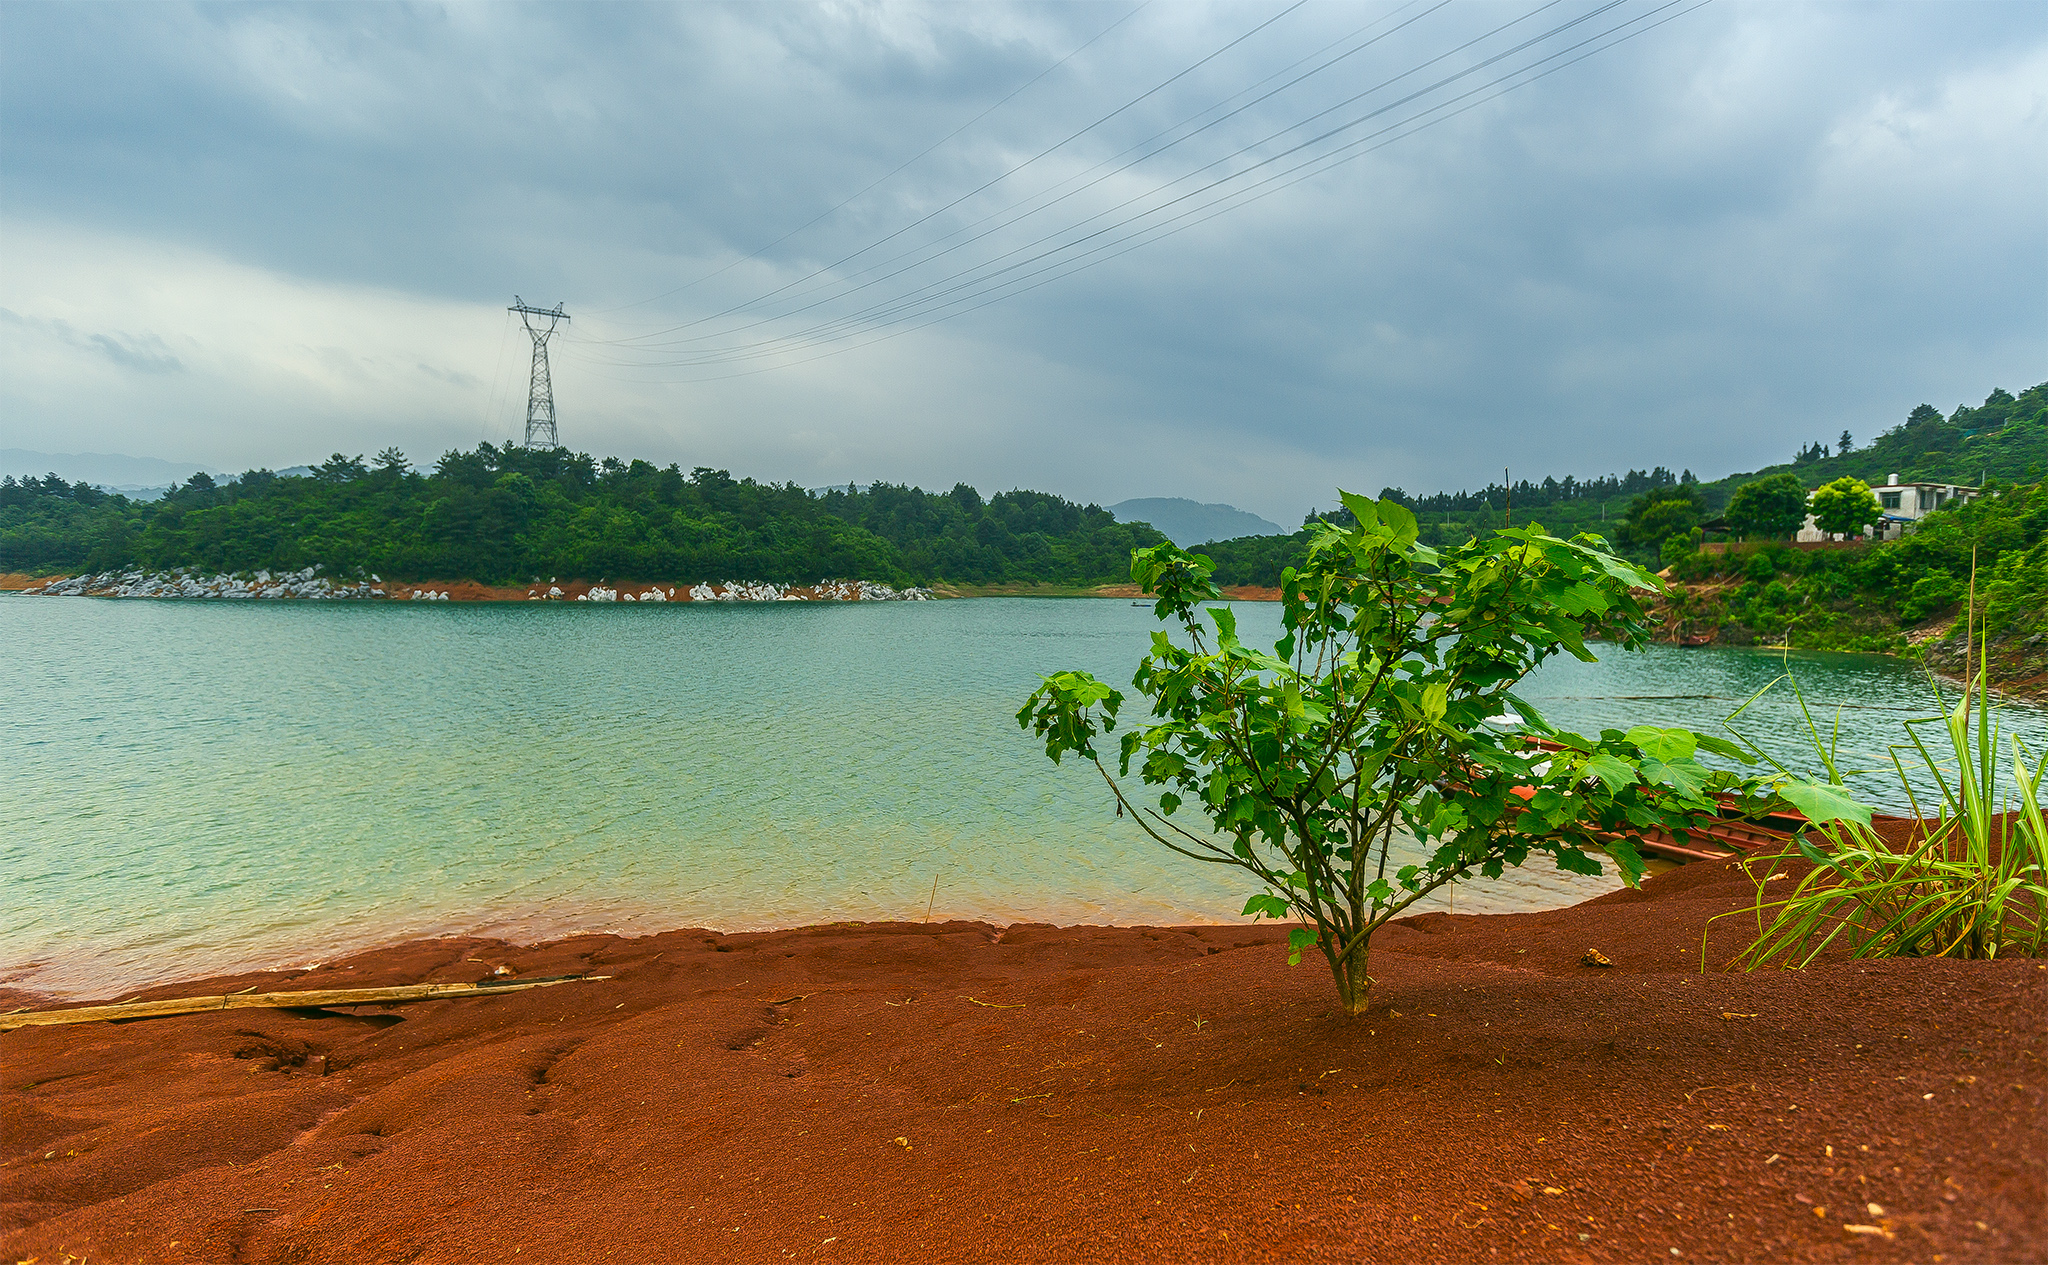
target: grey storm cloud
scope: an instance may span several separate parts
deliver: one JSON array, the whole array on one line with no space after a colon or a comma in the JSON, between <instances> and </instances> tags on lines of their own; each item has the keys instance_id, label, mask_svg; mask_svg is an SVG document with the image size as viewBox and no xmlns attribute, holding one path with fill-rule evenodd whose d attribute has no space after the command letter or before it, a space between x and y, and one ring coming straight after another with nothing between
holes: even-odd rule
<instances>
[{"instance_id":1,"label":"grey storm cloud","mask_svg":"<svg viewBox=\"0 0 2048 1265\"><path fill-rule=\"evenodd\" d=\"M1043 488L1090 500L1180 494L1290 520L1344 486L1420 490L1664 464L1714 475L1782 460L1807 439L1876 432L1924 400L1945 408L2038 380L2047 341L2048 12L2033 4L1851 6L1582 0L1514 4L1411 3L260 6L6 6L0 9L0 223L21 266L0 277L10 323L50 335L0 352L8 443L193 454L230 469L397 443L418 455L517 433L529 347L503 310L515 292L573 315L551 348L565 443L815 485L877 479ZM99 358L37 353L50 339Z\"/></svg>"},{"instance_id":2,"label":"grey storm cloud","mask_svg":"<svg viewBox=\"0 0 2048 1265\"><path fill-rule=\"evenodd\" d=\"M0 321L26 333L37 334L67 346L91 352L122 368L145 374L177 373L184 367L160 337L154 334L110 333L88 333L75 329L65 320L28 317L0 306Z\"/></svg>"}]
</instances>

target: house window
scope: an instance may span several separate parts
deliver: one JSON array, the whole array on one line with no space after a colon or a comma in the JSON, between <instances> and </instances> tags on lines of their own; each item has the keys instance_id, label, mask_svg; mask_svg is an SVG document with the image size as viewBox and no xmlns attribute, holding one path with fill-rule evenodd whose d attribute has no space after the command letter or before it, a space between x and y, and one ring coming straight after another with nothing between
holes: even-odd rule
<instances>
[{"instance_id":1,"label":"house window","mask_svg":"<svg viewBox=\"0 0 2048 1265\"><path fill-rule=\"evenodd\" d=\"M1900 508L1902 493L1895 491L1880 493L1880 500L1882 508L1889 510L1896 510Z\"/></svg>"}]
</instances>

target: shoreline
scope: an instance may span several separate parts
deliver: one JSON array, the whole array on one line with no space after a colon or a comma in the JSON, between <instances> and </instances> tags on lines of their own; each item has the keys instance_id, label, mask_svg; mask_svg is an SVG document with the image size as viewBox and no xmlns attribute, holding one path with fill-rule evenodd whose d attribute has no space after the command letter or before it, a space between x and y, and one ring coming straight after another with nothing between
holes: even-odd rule
<instances>
[{"instance_id":1,"label":"shoreline","mask_svg":"<svg viewBox=\"0 0 2048 1265\"><path fill-rule=\"evenodd\" d=\"M1747 904L1754 887L1725 864L1696 864L1575 906L1529 914L1422 914L1391 925L1374 942L1375 1004L1359 1021L1337 1017L1327 971L1284 966L1284 926L1101 927L953 922L837 924L746 934L583 935L527 946L470 937L392 944L308 971L251 973L144 989L143 997L586 974L609 978L497 997L302 1013L251 1010L1 1033L0 1243L22 1257L182 1261L589 1260L596 1242L623 1260L1299 1260L2034 1259L2048 1253L2048 1139L2037 1018L2048 1005L2048 962L1836 961L1800 972L1698 973L1706 918ZM1711 962L1740 947L1744 918L1707 929Z\"/></svg>"},{"instance_id":2,"label":"shoreline","mask_svg":"<svg viewBox=\"0 0 2048 1265\"><path fill-rule=\"evenodd\" d=\"M721 582L717 585L571 579L526 586L492 586L473 581L424 580L414 583L376 581L372 586L377 592L327 592L315 596L296 593L121 593L99 590L73 595L141 600L253 600L434 601L504 603L542 601L608 603L653 600L660 604L702 601L692 590L710 589L716 601L804 601L947 600L1001 597L1121 599L1149 605L1136 585L1120 584L1085 587L1046 585L955 585L936 581L926 588L897 591L863 581L834 581L808 586L785 586L748 582ZM1990 681L1992 690L2002 695L2034 704L2048 703L2048 673L2029 670L2011 678ZM0 573L0 594L39 596L40 589L78 576ZM1282 590L1256 586L1221 586L1224 599L1235 602L1279 602ZM1959 684L1961 665L1937 654L1918 659L1944 680ZM1814 650L1793 647L1793 653L1868 654L1912 663L1913 657L1882 650ZM1716 642L1712 648L1775 652L1786 647ZM1922 640L1940 636L1948 631L1945 625ZM229 576L208 576L206 580L226 582ZM857 589L885 590L863 595Z\"/></svg>"},{"instance_id":3,"label":"shoreline","mask_svg":"<svg viewBox=\"0 0 2048 1265\"><path fill-rule=\"evenodd\" d=\"M17 573L0 574L0 590L27 596L61 596L161 600L292 600L636 603L818 601L923 601L935 598L932 589L914 587L902 590L869 581L827 580L802 586L745 581L698 582L690 584L551 579L522 586L494 586L472 581L386 581L375 573L336 580L314 565L295 572L198 573L189 569L33 577Z\"/></svg>"},{"instance_id":4,"label":"shoreline","mask_svg":"<svg viewBox=\"0 0 2048 1265\"><path fill-rule=\"evenodd\" d=\"M1040 597L1142 598L1139 588L1129 583L1092 586L1028 585L958 585L935 580L930 586L900 590L871 581L826 581L810 585L787 585L749 581L708 582L560 579L525 585L490 585L472 580L385 581L373 577L368 583L335 586L378 590L335 595L337 600L442 600L462 602L520 602L532 600L642 600L649 592L660 592L660 601L745 600L905 600L905 594L920 594L907 600L958 599L1009 596ZM73 574L32 575L0 572L0 591L37 595L50 586L82 578ZM107 585L79 595L90 596L213 600L249 594L187 593L120 593L109 572ZM1255 586L1224 586L1225 597L1235 601L1280 601L1280 589ZM200 588L223 588L241 578L269 572L195 575ZM307 572L286 574L318 582L317 568ZM306 600L301 593L279 592L276 598ZM185 575L177 571L146 574L151 578ZM710 597L695 595L706 588L713 591ZM724 596L737 591L747 596Z\"/></svg>"}]
</instances>

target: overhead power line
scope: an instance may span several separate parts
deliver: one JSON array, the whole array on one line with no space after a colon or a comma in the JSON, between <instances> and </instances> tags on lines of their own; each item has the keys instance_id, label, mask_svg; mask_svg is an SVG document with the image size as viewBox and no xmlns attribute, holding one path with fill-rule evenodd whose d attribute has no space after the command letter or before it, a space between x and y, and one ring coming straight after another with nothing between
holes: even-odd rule
<instances>
[{"instance_id":1,"label":"overhead power line","mask_svg":"<svg viewBox=\"0 0 2048 1265\"><path fill-rule=\"evenodd\" d=\"M1015 209L1037 201L1062 188L1096 173L1109 166L1133 152L1217 109L1221 106L1263 86L1280 75L1276 73L1259 84L1219 103L1211 106L1170 126L1102 161L1076 176L1071 177L1047 190L1042 190L985 215L945 235L892 257L868 268L828 282L818 289L825 289L835 286L841 287L839 294L829 296L798 308L791 309L744 324L709 334L697 335L674 340L668 343L657 343L652 340L677 330L660 331L654 334L607 340L586 340L590 342L604 342L613 345L637 348L645 347L672 346L695 341L701 341L706 338L724 337L789 317L850 293L892 278L910 269L902 269L856 286L851 284L853 280L875 270L925 252L931 251L934 247ZM1297 85L1365 49L1450 4L1453 0L1438 0L1432 7L1391 29L1354 47L1307 72L1254 99L1243 104L1162 146L1148 151L1133 161L1117 166L1112 170L1076 186L1046 202L983 233L977 234L956 245L926 256L919 263L926 262L980 239L1051 207L1135 167L1139 164L1167 151L1243 113L1286 89ZM1286 69L1291 70L1332 47L1345 42L1389 18L1383 17L1340 38ZM754 306L791 287L785 287L758 298L728 309L726 314L733 314ZM1421 0L1410 0L1387 17L1396 16ZM1552 7L1564 0L1548 0L1538 9ZM692 324L705 323L718 318L714 315L702 318ZM825 274L825 269L813 274L813 278ZM1525 19L1516 19L1505 25L1510 25ZM795 297L800 297L803 293L816 291L801 291ZM856 254L863 253L873 245Z\"/></svg>"},{"instance_id":2,"label":"overhead power line","mask_svg":"<svg viewBox=\"0 0 2048 1265\"><path fill-rule=\"evenodd\" d=\"M1186 180L1248 154L1285 135L1482 42L1563 1L1549 0L1535 9L1364 90L1297 123L1291 124L1160 186L1134 196L1083 219L963 270L871 307L804 330L759 343L682 353L666 363L689 363L693 353L697 361L743 358L756 349L800 346L819 335L829 333L836 327L876 318L895 306L918 303L922 294L1080 229L1095 221L1167 191ZM1138 219L1235 180L1378 117L1620 6L1629 0L1608 0L1599 7L1491 56L1445 78L1232 173L1158 207L1137 214ZM916 263L869 281L851 285L837 297L842 297L914 270ZM1114 224L1054 249L1065 250L1122 226ZM991 229L964 242L937 252L920 263L948 254L995 231ZM829 297L782 314L780 320L823 305ZM725 333L737 333L772 321L758 321ZM1008 272L1019 264L997 271ZM1043 255L1022 262L1028 264Z\"/></svg>"},{"instance_id":3,"label":"overhead power line","mask_svg":"<svg viewBox=\"0 0 2048 1265\"><path fill-rule=\"evenodd\" d=\"M1286 8L1142 93L1014 166L912 222L857 250L746 303L647 336L671 333L726 316L832 271L947 212L992 187L1034 165L1078 138L1104 125L1302 7L1308 0L1296 0Z\"/></svg>"},{"instance_id":4,"label":"overhead power line","mask_svg":"<svg viewBox=\"0 0 2048 1265\"><path fill-rule=\"evenodd\" d=\"M751 252L674 289L617 308L599 309L594 315L608 314L646 305L688 290L739 265L762 257L767 252L832 216L929 155L1065 65L1074 58L1151 5L1154 0L1144 0L1100 31L1006 95L890 171L811 219Z\"/></svg>"},{"instance_id":5,"label":"overhead power line","mask_svg":"<svg viewBox=\"0 0 2048 1265\"><path fill-rule=\"evenodd\" d=\"M1605 14L1630 0L1611 0L1423 87L1160 202L1176 186L1248 155L1386 87L1468 49L1561 2L1550 0L1520 17L1191 171L1012 249L863 308L775 338L728 347L704 347L643 361L599 361L620 367L677 368L735 365L771 357L782 357L782 364L801 364L893 338L1021 294L1206 222L1449 120L1703 7L1712 0L1674 0L1514 67L1463 92L1427 103L1423 99ZM836 299L898 276L989 235L982 233L890 274L846 287ZM1328 142L1419 101L1422 107L1371 132L1328 146ZM709 377L695 376L681 380L706 381L770 371L780 364ZM1353 36L1348 35L1288 67L1290 71ZM792 354L828 346L832 349L791 359ZM683 341L732 336L738 329ZM1078 236L1071 236L1107 217L1110 221ZM850 259L874 249L878 241L844 258ZM1036 211L1017 216L1000 228L1020 221ZM795 310L811 310L831 297ZM1267 173L1247 184L1247 177Z\"/></svg>"}]
</instances>

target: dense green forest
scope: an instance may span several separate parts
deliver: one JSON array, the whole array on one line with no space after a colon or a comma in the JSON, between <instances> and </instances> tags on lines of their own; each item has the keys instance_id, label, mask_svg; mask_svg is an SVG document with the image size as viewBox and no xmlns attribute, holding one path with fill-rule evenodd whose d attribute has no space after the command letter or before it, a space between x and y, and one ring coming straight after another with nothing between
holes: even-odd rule
<instances>
[{"instance_id":1,"label":"dense green forest","mask_svg":"<svg viewBox=\"0 0 2048 1265\"><path fill-rule=\"evenodd\" d=\"M1671 614L1690 629L1718 630L1723 641L1757 641L1823 649L1899 651L1909 650L1908 627L1958 611L1970 591L1974 567L1978 616L1985 631L2002 644L2030 639L2039 648L2048 627L2048 481L2029 484L1992 485L1983 498L1932 513L1903 538L1859 548L1800 550L1775 541L1712 552L1682 552L1672 562ZM2026 651L2028 659L2048 655L2043 649Z\"/></svg>"},{"instance_id":2,"label":"dense green forest","mask_svg":"<svg viewBox=\"0 0 2048 1265\"><path fill-rule=\"evenodd\" d=\"M1962 667L1961 638L1915 631L1960 613L1975 573L1979 627L1991 638L1995 677L2039 690L2048 674L2048 413L2048 383L2014 396L1998 389L1979 408L1960 408L1946 417L1924 404L1864 448L1843 434L1832 445L1809 440L1793 462L1705 484L1661 468L1586 482L1550 479L1419 498L1384 489L1416 510L1427 544L1453 543L1512 521L1537 522L1562 536L1585 530L1605 536L1622 552L1653 567L1666 567L1675 581L1665 607L1672 635L1819 649L1922 653L1945 668ZM1802 517L1804 491L1847 475L1880 484L1896 473L1906 480L1982 485L1984 497L1927 515L1902 539L1852 548L1801 550L1742 521L1757 497L1736 492L1790 484L1793 524ZM1199 547L1217 562L1216 580L1225 585L1274 586L1307 547L1308 526L1290 536L1248 537ZM1740 541L1702 550L1705 538Z\"/></svg>"},{"instance_id":3,"label":"dense green forest","mask_svg":"<svg viewBox=\"0 0 2048 1265\"><path fill-rule=\"evenodd\" d=\"M1724 512L1738 487L1777 474L1794 474L1808 489L1847 475L1877 485L1895 473L1907 480L1964 484L2036 482L2048 476L2048 383L2015 395L1997 388L1977 407L1959 406L1945 417L1929 404L1917 405L1902 422L1862 445L1847 431L1830 440L1810 439L1789 462L1704 483L1687 471L1676 474L1662 467L1583 481L1570 477L1490 485L1478 491L1409 496L1398 488L1382 489L1416 510L1427 543L1451 543L1503 525L1511 511L1516 521L1538 520L1558 534L1595 531L1644 561L1656 561L1664 536L1653 530L1638 537L1631 529L1635 515L1668 497L1682 496L1696 504L1698 521L1707 522ZM1254 546L1248 557L1271 552Z\"/></svg>"},{"instance_id":4,"label":"dense green forest","mask_svg":"<svg viewBox=\"0 0 2048 1265\"><path fill-rule=\"evenodd\" d=\"M1931 513L1903 538L1853 549L1801 550L1781 541L1754 542L1708 553L1689 547L1684 537L1660 552L1674 579L1698 585L1696 605L1677 611L1687 625L1705 629L1728 625L1729 640L1789 641L1807 648L1897 651L1908 645L1902 628L1956 610L1968 591L1974 553L1980 604L1994 636L2048 632L2048 483L2006 484L1992 482L1983 498ZM1307 530L1292 537L1253 537L1200 547L1218 561L1218 583L1273 585L1305 546Z\"/></svg>"},{"instance_id":5,"label":"dense green forest","mask_svg":"<svg viewBox=\"0 0 2048 1265\"><path fill-rule=\"evenodd\" d=\"M333 575L371 572L402 580L432 578L521 583L550 576L688 582L742 579L804 584L828 578L920 583L1091 585L1125 579L1132 549L1164 540L1144 524L1119 524L1108 511L1037 492L1015 491L984 498L964 483L943 494L890 485L814 494L792 484L763 484L704 467L689 472L554 450L482 444L473 452L448 452L429 474L411 471L403 454L388 449L371 464L337 454L306 477L282 477L261 469L224 482L199 474L157 501L140 502L57 479L0 480L0 571L43 573L191 567L206 572L292 570L316 563Z\"/></svg>"},{"instance_id":6,"label":"dense green forest","mask_svg":"<svg viewBox=\"0 0 2048 1265\"><path fill-rule=\"evenodd\" d=\"M1595 532L1638 561L1662 567L1665 541L1697 524L1711 524L1727 511L1738 487L1788 473L1809 489L1846 475L1877 485L1895 473L1907 480L1961 483L2036 483L2048 476L2048 382L2015 395L1998 388L1978 407L1961 406L1945 417L1926 403L1914 408L1904 421L1861 447L1846 431L1830 442L1810 440L1790 462L1702 484L1688 470L1675 474L1663 467L1584 481L1571 477L1490 485L1478 491L1411 496L1398 487L1380 490L1416 511L1425 544L1450 544L1514 522L1538 521L1558 535ZM1278 585L1280 570L1299 557L1308 537L1305 529L1288 537L1251 537L1200 546L1218 563L1218 582L1237 585ZM1678 501L1691 507L1675 515L1667 508Z\"/></svg>"},{"instance_id":7,"label":"dense green forest","mask_svg":"<svg viewBox=\"0 0 2048 1265\"><path fill-rule=\"evenodd\" d=\"M521 583L548 576L672 581L865 579L891 583L1091 585L1124 581L1131 549L1163 539L1147 525L1118 523L1108 511L1025 490L984 497L964 484L942 494L893 485L812 493L792 484L764 484L707 468L684 471L554 450L485 445L447 454L424 475L392 449L368 463L338 454L303 478L256 471L222 481L201 474L148 503L56 479L0 480L0 570L43 574L135 568L239 572L322 566L329 573ZM1968 580L1971 545L2001 633L2041 626L2038 595L2047 591L2048 383L2014 396L2002 390L1945 417L1925 404L1864 447L1847 435L1807 443L1791 463L1708 483L1662 468L1582 481L1570 477L1419 497L1384 489L1416 510L1428 543L1452 543L1512 521L1537 521L1558 534L1597 531L1630 555L1713 589L1713 610L1697 613L1742 635L1843 648L1899 648L1905 626L1954 609ZM1697 552L1703 531L1742 517L1737 489L1777 480L1808 488L1847 474L1877 483L1895 471L1907 479L1988 482L1994 496L1931 517L1907 539L1849 552L1796 552L1749 533L1751 545L1724 555ZM1306 533L1249 538L1206 544L1222 584L1272 586L1305 546Z\"/></svg>"}]
</instances>

